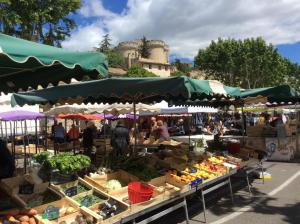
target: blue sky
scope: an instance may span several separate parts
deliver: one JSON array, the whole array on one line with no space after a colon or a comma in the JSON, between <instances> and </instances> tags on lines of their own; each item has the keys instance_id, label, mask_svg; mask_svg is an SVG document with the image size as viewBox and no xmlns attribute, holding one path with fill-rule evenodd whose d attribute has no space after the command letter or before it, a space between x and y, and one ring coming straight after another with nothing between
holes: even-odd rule
<instances>
[{"instance_id":1,"label":"blue sky","mask_svg":"<svg viewBox=\"0 0 300 224\"><path fill-rule=\"evenodd\" d=\"M78 25L77 29L73 31L71 37L63 43L63 47L80 50L88 50L96 46L101 41L103 34L110 33L114 44L116 44L121 41L126 41L142 37L144 35L150 39L163 39L170 47L170 51L171 59L178 58L182 58L186 61L191 61L196 54L199 48L206 47L212 41L219 37L240 39L261 36L267 41L276 46L281 54L294 62L300 63L300 0L272 1L250 0L216 0L212 1L208 0L110 0L84 0L83 6L74 17Z\"/></svg>"}]
</instances>

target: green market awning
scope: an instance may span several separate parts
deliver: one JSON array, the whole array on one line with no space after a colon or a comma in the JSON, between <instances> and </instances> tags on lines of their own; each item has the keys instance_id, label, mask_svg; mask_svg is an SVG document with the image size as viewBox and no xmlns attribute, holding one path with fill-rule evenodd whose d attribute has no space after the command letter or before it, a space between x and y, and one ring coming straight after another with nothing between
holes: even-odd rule
<instances>
[{"instance_id":1,"label":"green market awning","mask_svg":"<svg viewBox=\"0 0 300 224\"><path fill-rule=\"evenodd\" d=\"M26 90L30 87L36 89L40 85L45 88L50 84L57 85L60 81L69 82L73 78L80 80L85 76L89 76L92 78L97 78L99 74L103 77L108 77L108 69L106 56L97 52L76 52L37 43L9 36L4 34L0 34L0 92L16 92L21 89Z\"/></svg>"},{"instance_id":2,"label":"green market awning","mask_svg":"<svg viewBox=\"0 0 300 224\"><path fill-rule=\"evenodd\" d=\"M299 102L300 96L299 91L298 93L295 89L288 85L280 85L278 86L272 87L260 88L241 90L241 96L244 100L245 104L249 105L254 104L267 104L276 103L280 104L291 103Z\"/></svg>"},{"instance_id":3,"label":"green market awning","mask_svg":"<svg viewBox=\"0 0 300 224\"><path fill-rule=\"evenodd\" d=\"M114 103L119 102L123 103L127 102L144 103L151 103L158 102L165 100L171 103L177 101L181 101L201 99L217 99L235 97L240 97L240 92L239 88L228 87L218 82L203 80L198 80L187 77L172 77L170 78L112 78L58 86L46 89L23 93L13 94L12 97L11 102L13 106L18 105L22 106L26 104L30 105L39 104L54 104L58 103L62 104L69 103L69 104L76 103Z\"/></svg>"}]
</instances>

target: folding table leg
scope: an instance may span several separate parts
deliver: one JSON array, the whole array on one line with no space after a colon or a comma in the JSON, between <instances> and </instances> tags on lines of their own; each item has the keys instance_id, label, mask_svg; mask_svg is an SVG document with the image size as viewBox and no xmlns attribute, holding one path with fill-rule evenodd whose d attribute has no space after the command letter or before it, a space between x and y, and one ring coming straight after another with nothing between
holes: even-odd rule
<instances>
[{"instance_id":1,"label":"folding table leg","mask_svg":"<svg viewBox=\"0 0 300 224\"><path fill-rule=\"evenodd\" d=\"M230 192L232 203L234 203L233 194L231 182L231 178L230 177L228 178L229 184Z\"/></svg>"},{"instance_id":2,"label":"folding table leg","mask_svg":"<svg viewBox=\"0 0 300 224\"><path fill-rule=\"evenodd\" d=\"M264 177L264 171L263 164L261 162L261 167L262 177L263 185L265 180Z\"/></svg>"},{"instance_id":3,"label":"folding table leg","mask_svg":"<svg viewBox=\"0 0 300 224\"><path fill-rule=\"evenodd\" d=\"M184 197L184 207L186 219L186 223L189 224L189 216L187 206L186 197Z\"/></svg>"},{"instance_id":4,"label":"folding table leg","mask_svg":"<svg viewBox=\"0 0 300 224\"><path fill-rule=\"evenodd\" d=\"M203 207L204 221L206 224L206 211L205 200L203 190L201 190L202 203Z\"/></svg>"},{"instance_id":5,"label":"folding table leg","mask_svg":"<svg viewBox=\"0 0 300 224\"><path fill-rule=\"evenodd\" d=\"M249 180L248 173L246 173L246 178L249 192L250 196L252 194Z\"/></svg>"}]
</instances>

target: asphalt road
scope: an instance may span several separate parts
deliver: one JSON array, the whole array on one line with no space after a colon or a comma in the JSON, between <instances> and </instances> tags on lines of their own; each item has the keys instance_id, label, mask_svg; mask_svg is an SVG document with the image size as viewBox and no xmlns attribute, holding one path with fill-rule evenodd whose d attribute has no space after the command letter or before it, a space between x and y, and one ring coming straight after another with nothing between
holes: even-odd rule
<instances>
[{"instance_id":1,"label":"asphalt road","mask_svg":"<svg viewBox=\"0 0 300 224\"><path fill-rule=\"evenodd\" d=\"M264 165L266 171L272 174L272 179L265 181L264 185L260 179L255 179L252 183L253 196L250 196L246 187L245 178L240 177L233 180L234 196L234 205L228 197L228 192L224 189L207 196L207 223L216 224L250 224L254 223L273 224L284 224L289 223L296 224L300 224L300 161L295 161L291 163L277 162L265 162ZM191 224L195 224L204 223L202 205L196 196L188 199L188 206ZM152 223L172 224L181 223L186 223L184 217L183 209L181 208L174 212Z\"/></svg>"}]
</instances>

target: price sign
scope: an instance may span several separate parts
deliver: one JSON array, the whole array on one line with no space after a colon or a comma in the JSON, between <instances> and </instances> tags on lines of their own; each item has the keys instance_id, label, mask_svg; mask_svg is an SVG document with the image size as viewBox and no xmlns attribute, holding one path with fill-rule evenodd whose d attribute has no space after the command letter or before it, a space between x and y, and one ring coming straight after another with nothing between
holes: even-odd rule
<instances>
[{"instance_id":1,"label":"price sign","mask_svg":"<svg viewBox=\"0 0 300 224\"><path fill-rule=\"evenodd\" d=\"M19 185L19 194L33 194L34 190L34 184L26 183Z\"/></svg>"},{"instance_id":2,"label":"price sign","mask_svg":"<svg viewBox=\"0 0 300 224\"><path fill-rule=\"evenodd\" d=\"M77 195L77 186L74 186L69 188L64 191L67 196L71 197Z\"/></svg>"},{"instance_id":3,"label":"price sign","mask_svg":"<svg viewBox=\"0 0 300 224\"><path fill-rule=\"evenodd\" d=\"M202 184L202 179L201 178L197 178L197 179L190 182L189 187L191 189L197 188L198 186Z\"/></svg>"},{"instance_id":4,"label":"price sign","mask_svg":"<svg viewBox=\"0 0 300 224\"><path fill-rule=\"evenodd\" d=\"M59 208L55 207L51 205L49 205L44 211L42 214L42 217L43 219L54 220L59 218Z\"/></svg>"},{"instance_id":5,"label":"price sign","mask_svg":"<svg viewBox=\"0 0 300 224\"><path fill-rule=\"evenodd\" d=\"M87 196L85 196L80 203L81 206L89 207L93 204L92 203L91 197Z\"/></svg>"}]
</instances>

